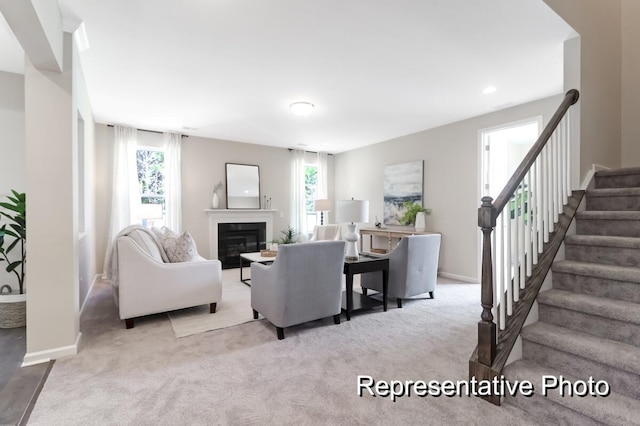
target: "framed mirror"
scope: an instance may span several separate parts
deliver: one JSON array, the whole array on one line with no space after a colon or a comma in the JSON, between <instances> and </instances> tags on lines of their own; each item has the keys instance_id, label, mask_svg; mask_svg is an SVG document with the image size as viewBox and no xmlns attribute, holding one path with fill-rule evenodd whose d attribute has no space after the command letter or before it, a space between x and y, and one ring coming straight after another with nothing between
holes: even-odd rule
<instances>
[{"instance_id":1,"label":"framed mirror","mask_svg":"<svg viewBox=\"0 0 640 426\"><path fill-rule=\"evenodd\" d=\"M227 204L227 209L260 209L260 181L259 166L233 163L226 163L226 182Z\"/></svg>"}]
</instances>

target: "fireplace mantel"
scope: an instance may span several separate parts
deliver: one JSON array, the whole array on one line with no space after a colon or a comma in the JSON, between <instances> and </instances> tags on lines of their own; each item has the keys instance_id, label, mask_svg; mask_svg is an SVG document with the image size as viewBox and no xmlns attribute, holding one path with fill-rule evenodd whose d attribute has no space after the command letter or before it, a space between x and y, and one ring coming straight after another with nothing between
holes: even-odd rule
<instances>
[{"instance_id":1,"label":"fireplace mantel","mask_svg":"<svg viewBox=\"0 0 640 426\"><path fill-rule=\"evenodd\" d=\"M204 209L209 218L209 237L210 259L218 259L218 223L234 223L263 222L266 224L266 240L270 242L273 238L273 225L275 214L279 211L272 209Z\"/></svg>"}]
</instances>

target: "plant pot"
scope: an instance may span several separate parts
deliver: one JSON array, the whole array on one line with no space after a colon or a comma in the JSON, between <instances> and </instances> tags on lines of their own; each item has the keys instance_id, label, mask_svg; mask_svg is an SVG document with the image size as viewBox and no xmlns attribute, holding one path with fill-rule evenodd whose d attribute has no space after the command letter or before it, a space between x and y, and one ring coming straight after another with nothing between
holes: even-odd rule
<instances>
[{"instance_id":1,"label":"plant pot","mask_svg":"<svg viewBox=\"0 0 640 426\"><path fill-rule=\"evenodd\" d=\"M14 293L0 295L0 328L14 328L26 326L26 294L20 294L17 292L12 292Z\"/></svg>"}]
</instances>

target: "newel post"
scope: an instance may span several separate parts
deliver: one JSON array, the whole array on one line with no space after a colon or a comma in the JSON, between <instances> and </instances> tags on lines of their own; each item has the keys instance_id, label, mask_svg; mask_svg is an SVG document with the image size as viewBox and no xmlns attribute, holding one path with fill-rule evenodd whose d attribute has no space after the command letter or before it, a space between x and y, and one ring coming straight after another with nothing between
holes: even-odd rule
<instances>
[{"instance_id":1,"label":"newel post","mask_svg":"<svg viewBox=\"0 0 640 426\"><path fill-rule=\"evenodd\" d=\"M493 274L491 242L491 234L496 224L496 216L491 197L486 196L481 199L482 203L478 211L478 225L483 233L482 256L481 289L481 303L483 310L481 316L481 320L478 324L478 362L490 368L496 355L496 326L493 320L492 310L493 306Z\"/></svg>"}]
</instances>

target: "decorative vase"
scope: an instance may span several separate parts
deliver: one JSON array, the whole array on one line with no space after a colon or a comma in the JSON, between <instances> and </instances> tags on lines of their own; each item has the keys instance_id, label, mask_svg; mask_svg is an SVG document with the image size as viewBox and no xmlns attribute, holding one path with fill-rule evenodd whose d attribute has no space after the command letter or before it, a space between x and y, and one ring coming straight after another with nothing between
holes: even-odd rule
<instances>
[{"instance_id":1,"label":"decorative vase","mask_svg":"<svg viewBox=\"0 0 640 426\"><path fill-rule=\"evenodd\" d=\"M415 223L415 228L416 232L424 232L426 229L426 216L424 212L419 212L416 214Z\"/></svg>"},{"instance_id":2,"label":"decorative vase","mask_svg":"<svg viewBox=\"0 0 640 426\"><path fill-rule=\"evenodd\" d=\"M219 206L219 199L216 192L215 191L213 197L212 201L212 205L214 209L217 209Z\"/></svg>"}]
</instances>

